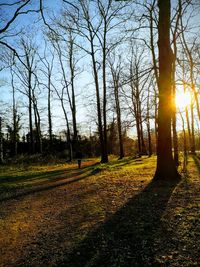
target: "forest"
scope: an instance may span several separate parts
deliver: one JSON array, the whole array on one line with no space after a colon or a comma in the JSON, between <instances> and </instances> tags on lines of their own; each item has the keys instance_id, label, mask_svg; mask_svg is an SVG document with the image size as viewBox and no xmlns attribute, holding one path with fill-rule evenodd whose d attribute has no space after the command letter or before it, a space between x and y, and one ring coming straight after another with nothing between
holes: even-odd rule
<instances>
[{"instance_id":1,"label":"forest","mask_svg":"<svg viewBox=\"0 0 200 267\"><path fill-rule=\"evenodd\" d=\"M180 267L199 266L200 244L199 240L200 146L200 5L199 0L7 0L0 0L0 221L0 267L41 266L111 266L156 267L161 266Z\"/></svg>"}]
</instances>

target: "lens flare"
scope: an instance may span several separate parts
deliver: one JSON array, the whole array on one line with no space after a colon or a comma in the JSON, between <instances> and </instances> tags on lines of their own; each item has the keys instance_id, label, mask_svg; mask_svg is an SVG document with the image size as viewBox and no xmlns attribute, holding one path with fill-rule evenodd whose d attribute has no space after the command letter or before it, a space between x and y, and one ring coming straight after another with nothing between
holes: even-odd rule
<instances>
[{"instance_id":1,"label":"lens flare","mask_svg":"<svg viewBox=\"0 0 200 267\"><path fill-rule=\"evenodd\" d=\"M185 92L180 90L178 91L177 91L175 100L176 106L178 109L182 110L189 106L190 106L191 102L191 93L187 91Z\"/></svg>"}]
</instances>

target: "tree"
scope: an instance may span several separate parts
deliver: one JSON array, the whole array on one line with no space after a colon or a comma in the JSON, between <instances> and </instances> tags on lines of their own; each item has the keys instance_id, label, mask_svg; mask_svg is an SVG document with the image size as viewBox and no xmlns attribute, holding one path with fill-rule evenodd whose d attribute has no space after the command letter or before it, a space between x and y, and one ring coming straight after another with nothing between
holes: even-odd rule
<instances>
[{"instance_id":1,"label":"tree","mask_svg":"<svg viewBox=\"0 0 200 267\"><path fill-rule=\"evenodd\" d=\"M179 177L174 160L173 161L172 150L171 123L173 111L172 108L172 81L171 77L172 71L172 56L170 44L170 10L171 6L170 0L158 0L159 15L158 28L158 39L159 61L159 81L158 85L159 95L158 120L158 136L157 159L157 165L155 174L153 179L168 180L173 180Z\"/></svg>"},{"instance_id":2,"label":"tree","mask_svg":"<svg viewBox=\"0 0 200 267\"><path fill-rule=\"evenodd\" d=\"M54 52L56 51L50 51L51 57L51 58L47 56L46 51L47 47L47 43L45 41L45 49L43 57L42 57L39 55L41 61L43 65L43 68L41 68L41 71L44 75L47 80L47 82L42 82L42 85L47 88L48 93L47 94L47 101L48 119L48 132L50 144L51 147L53 143L53 132L52 127L53 129L52 122L52 107L51 103L52 97L52 76L53 72L54 56ZM41 81L40 82L41 84Z\"/></svg>"},{"instance_id":3,"label":"tree","mask_svg":"<svg viewBox=\"0 0 200 267\"><path fill-rule=\"evenodd\" d=\"M4 161L3 156L3 140L2 125L2 118L0 115L0 163L1 165Z\"/></svg>"},{"instance_id":4,"label":"tree","mask_svg":"<svg viewBox=\"0 0 200 267\"><path fill-rule=\"evenodd\" d=\"M115 105L117 117L118 139L119 137L119 159L122 159L124 156L123 135L122 137L121 113L120 100L119 94L120 86L120 75L122 70L121 67L121 61L119 57L119 61L116 66L115 68L114 66L114 62L109 62L110 67L112 76L113 88L114 89Z\"/></svg>"},{"instance_id":5,"label":"tree","mask_svg":"<svg viewBox=\"0 0 200 267\"><path fill-rule=\"evenodd\" d=\"M32 8L31 3L33 2L30 0L17 0L19 1L15 1L12 3L8 3L7 1L3 2L1 0L0 7L1 7L3 11L1 15L1 21L0 19L1 24L0 31L0 45L7 48L8 49L13 52L13 55L16 56L21 63L24 64L23 60L22 60L17 51L9 41L9 37L12 37L19 34L15 32L14 33L12 27L16 20L19 16L31 13L42 13L43 6L43 2L44 1L40 0L40 6L36 6L36 8ZM6 8L10 8L10 12L11 16L4 17L3 15Z\"/></svg>"},{"instance_id":6,"label":"tree","mask_svg":"<svg viewBox=\"0 0 200 267\"><path fill-rule=\"evenodd\" d=\"M35 153L35 140L37 144L38 152L42 152L42 144L40 118L40 113L38 109L38 106L36 94L36 89L38 86L38 79L36 74L37 66L37 47L31 39L31 36L27 36L20 39L20 47L24 54L23 60L23 65L16 65L17 70L15 72L18 78L21 83L23 89L18 89L19 93L20 92L28 98L28 102L29 132L29 150L30 154ZM36 135L33 134L34 126L33 117L35 120Z\"/></svg>"},{"instance_id":7,"label":"tree","mask_svg":"<svg viewBox=\"0 0 200 267\"><path fill-rule=\"evenodd\" d=\"M74 14L74 7L65 14L72 19L74 25L72 30L84 39L84 46L80 43L75 44L83 50L91 59L96 96L96 104L98 123L98 129L101 148L101 162L108 162L107 139L107 104L108 100L107 91L107 62L109 54L115 46L119 43L119 39L115 37L111 42L112 33L123 23L123 19L119 19L123 14L123 9L127 4L118 4L111 0L107 1L103 0L88 1L85 0L81 1L77 1L76 7L79 11L76 17Z\"/></svg>"}]
</instances>

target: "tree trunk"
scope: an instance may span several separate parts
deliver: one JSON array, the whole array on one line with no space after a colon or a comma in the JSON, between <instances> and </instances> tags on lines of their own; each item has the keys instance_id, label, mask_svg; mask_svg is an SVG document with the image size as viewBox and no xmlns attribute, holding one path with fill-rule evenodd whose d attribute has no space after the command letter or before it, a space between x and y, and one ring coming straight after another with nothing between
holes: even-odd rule
<instances>
[{"instance_id":1,"label":"tree trunk","mask_svg":"<svg viewBox=\"0 0 200 267\"><path fill-rule=\"evenodd\" d=\"M71 137L69 123L66 110L65 111L65 106L63 101L63 97L60 97L61 104L65 119L66 123L67 131L67 142L69 146L69 161L72 161L73 157L73 153L71 141Z\"/></svg>"},{"instance_id":2,"label":"tree trunk","mask_svg":"<svg viewBox=\"0 0 200 267\"><path fill-rule=\"evenodd\" d=\"M143 130L142 117L141 112L142 114L141 107L141 101L139 101L139 112L138 110L139 115L138 113L139 119L140 128L141 144L141 151L142 155L146 155L147 153L145 144L144 139Z\"/></svg>"},{"instance_id":3,"label":"tree trunk","mask_svg":"<svg viewBox=\"0 0 200 267\"><path fill-rule=\"evenodd\" d=\"M77 142L78 138L77 126L76 117L76 100L75 96L74 79L75 75L74 70L75 66L74 65L73 57L74 49L74 42L72 37L72 33L70 31L70 38L69 43L70 41L69 55L70 73L71 79L70 77L71 84L71 88L72 104L71 108L72 114L73 134L73 139L75 143Z\"/></svg>"},{"instance_id":4,"label":"tree trunk","mask_svg":"<svg viewBox=\"0 0 200 267\"><path fill-rule=\"evenodd\" d=\"M28 106L29 112L29 123L30 139L29 150L30 154L34 154L35 150L34 145L33 128L32 117L32 93L31 78L32 74L30 70L28 72L28 90L29 104L29 108Z\"/></svg>"},{"instance_id":5,"label":"tree trunk","mask_svg":"<svg viewBox=\"0 0 200 267\"><path fill-rule=\"evenodd\" d=\"M4 162L3 157L3 140L2 125L2 119L0 116L0 164L2 164Z\"/></svg>"},{"instance_id":6,"label":"tree trunk","mask_svg":"<svg viewBox=\"0 0 200 267\"><path fill-rule=\"evenodd\" d=\"M106 23L104 23L104 30L103 45L102 49L103 55L102 69L103 83L103 131L104 139L103 137L104 144L105 162L108 162L107 142L107 109L106 111L107 105L107 94L106 77L106 30Z\"/></svg>"},{"instance_id":7,"label":"tree trunk","mask_svg":"<svg viewBox=\"0 0 200 267\"><path fill-rule=\"evenodd\" d=\"M151 136L150 121L150 103L149 105L150 98L149 93L150 95L149 89L148 87L147 105L147 114L146 123L147 127L148 141L148 156L151 157L152 153L152 147Z\"/></svg>"},{"instance_id":8,"label":"tree trunk","mask_svg":"<svg viewBox=\"0 0 200 267\"><path fill-rule=\"evenodd\" d=\"M122 135L121 122L121 112L119 98L119 89L118 82L117 80L114 82L115 86L114 84L115 100L116 107L117 119L118 132L119 140L119 146L120 150L119 153L119 157L121 160L124 156L123 139Z\"/></svg>"},{"instance_id":9,"label":"tree trunk","mask_svg":"<svg viewBox=\"0 0 200 267\"><path fill-rule=\"evenodd\" d=\"M172 66L172 58L170 44L170 0L158 0L159 13L158 30L158 39L159 61L159 82L158 86L159 96L158 119L158 136L157 159L157 165L155 174L154 179L167 180L173 180L179 177L174 160L173 161L172 150L171 123L172 115L172 84L171 80Z\"/></svg>"},{"instance_id":10,"label":"tree trunk","mask_svg":"<svg viewBox=\"0 0 200 267\"><path fill-rule=\"evenodd\" d=\"M174 45L175 49L173 50L175 51L173 56L172 73L172 88L173 106L172 123L173 139L174 157L174 161L176 166L180 165L179 164L178 147L178 140L176 126L176 105L175 101L176 97L176 90L175 77L175 73L176 65L175 67L176 50L175 43Z\"/></svg>"},{"instance_id":11,"label":"tree trunk","mask_svg":"<svg viewBox=\"0 0 200 267\"><path fill-rule=\"evenodd\" d=\"M194 154L195 154L196 148L195 141L195 137L194 122L194 104L191 104L191 109L190 107L191 115L191 153Z\"/></svg>"},{"instance_id":12,"label":"tree trunk","mask_svg":"<svg viewBox=\"0 0 200 267\"><path fill-rule=\"evenodd\" d=\"M17 150L18 146L17 141L17 113L15 101L15 88L14 84L13 73L11 73L11 77L12 89L13 107L13 149L15 157L17 154Z\"/></svg>"},{"instance_id":13,"label":"tree trunk","mask_svg":"<svg viewBox=\"0 0 200 267\"><path fill-rule=\"evenodd\" d=\"M49 125L48 129L49 135L50 146L52 146L53 142L52 127L52 122L51 107L51 73L48 73L48 127Z\"/></svg>"}]
</instances>

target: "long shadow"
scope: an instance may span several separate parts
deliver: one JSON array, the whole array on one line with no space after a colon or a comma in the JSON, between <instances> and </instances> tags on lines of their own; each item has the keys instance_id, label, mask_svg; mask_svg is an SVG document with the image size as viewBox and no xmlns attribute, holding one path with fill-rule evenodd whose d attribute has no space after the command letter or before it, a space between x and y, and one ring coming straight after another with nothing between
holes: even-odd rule
<instances>
[{"instance_id":1,"label":"long shadow","mask_svg":"<svg viewBox=\"0 0 200 267\"><path fill-rule=\"evenodd\" d=\"M25 175L16 175L18 176L11 175L7 175L3 177L0 178L0 184L6 183L7 184L13 183L24 182L28 180L31 181L35 179L42 179L48 177L50 178L56 175L59 175L64 173L68 173L75 170L73 167L72 169L62 170L47 171L44 173L45 172L37 173L38 172Z\"/></svg>"},{"instance_id":2,"label":"long shadow","mask_svg":"<svg viewBox=\"0 0 200 267\"><path fill-rule=\"evenodd\" d=\"M0 191L0 193L5 193L6 189L8 192L8 196L1 196L0 194L0 201L5 201L22 197L32 194L36 193L53 189L57 187L63 186L66 185L85 179L89 177L93 174L92 170L90 165L90 167L85 167L80 170L79 171L78 169L76 173L71 173L68 169L65 176L59 177L51 178L51 182L47 181L34 185L22 187L14 188L16 187L10 188L2 187ZM62 171L62 175L64 173L65 175L65 171ZM53 172L55 176L55 174L57 172ZM45 174L46 177L49 174ZM36 178L38 177L39 178L40 177L36 176ZM75 171L75 169L72 170Z\"/></svg>"},{"instance_id":3,"label":"long shadow","mask_svg":"<svg viewBox=\"0 0 200 267\"><path fill-rule=\"evenodd\" d=\"M200 158L197 156L193 155L193 159L195 164L197 168L199 173L200 173Z\"/></svg>"},{"instance_id":4,"label":"long shadow","mask_svg":"<svg viewBox=\"0 0 200 267\"><path fill-rule=\"evenodd\" d=\"M154 267L159 266L154 259L155 247L155 240L161 238L160 233L163 231L159 231L162 226L161 218L172 193L178 182L171 183L156 181L152 181L140 194L134 197L127 203L104 224L95 230L89 233L86 238L69 253L65 257L63 261L58 263L57 266L84 267L88 266L109 267L143 267L150 266Z\"/></svg>"}]
</instances>

